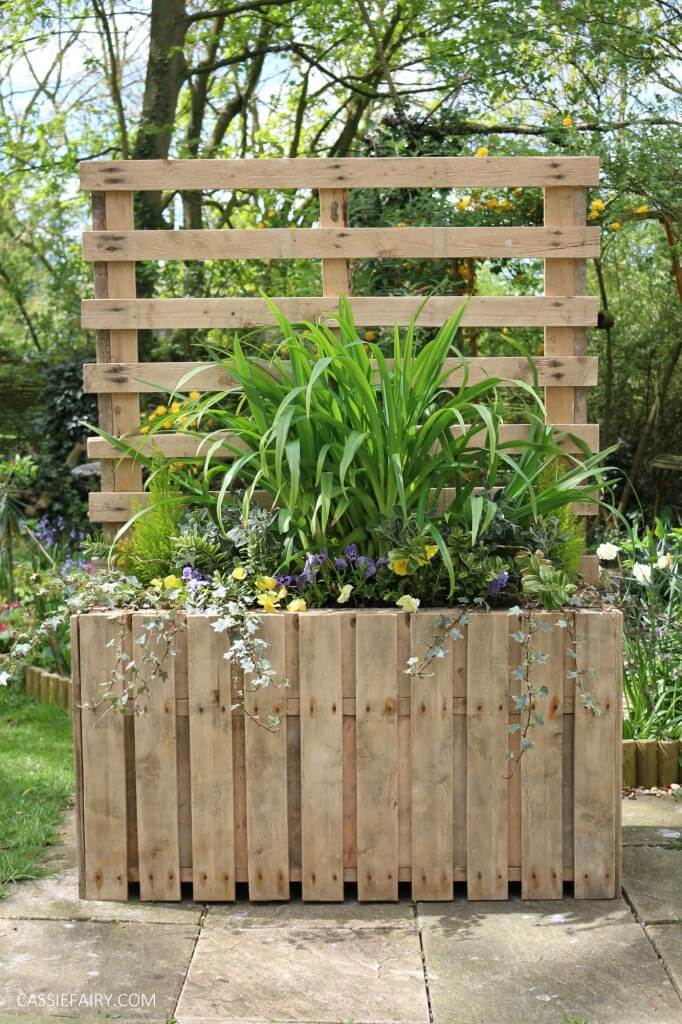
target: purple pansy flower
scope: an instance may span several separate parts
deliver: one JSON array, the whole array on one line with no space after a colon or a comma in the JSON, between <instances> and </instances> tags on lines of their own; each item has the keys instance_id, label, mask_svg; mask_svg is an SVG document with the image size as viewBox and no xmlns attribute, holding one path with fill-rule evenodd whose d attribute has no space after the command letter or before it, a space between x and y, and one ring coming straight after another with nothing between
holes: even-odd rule
<instances>
[{"instance_id":1,"label":"purple pansy flower","mask_svg":"<svg viewBox=\"0 0 682 1024\"><path fill-rule=\"evenodd\" d=\"M357 566L363 568L366 576L369 577L373 576L376 572L376 564L372 558L368 556L358 556L356 563Z\"/></svg>"},{"instance_id":2,"label":"purple pansy flower","mask_svg":"<svg viewBox=\"0 0 682 1024\"><path fill-rule=\"evenodd\" d=\"M348 560L352 563L357 559L358 555L358 549L356 543L351 543L345 547L343 553Z\"/></svg>"},{"instance_id":3,"label":"purple pansy flower","mask_svg":"<svg viewBox=\"0 0 682 1024\"><path fill-rule=\"evenodd\" d=\"M346 569L348 564L346 559L342 557L337 557L334 559L336 568L341 572L344 572Z\"/></svg>"},{"instance_id":4,"label":"purple pansy flower","mask_svg":"<svg viewBox=\"0 0 682 1024\"><path fill-rule=\"evenodd\" d=\"M505 588L509 580L509 574L507 571L503 571L494 579L490 583L489 591L491 595L495 595Z\"/></svg>"}]
</instances>

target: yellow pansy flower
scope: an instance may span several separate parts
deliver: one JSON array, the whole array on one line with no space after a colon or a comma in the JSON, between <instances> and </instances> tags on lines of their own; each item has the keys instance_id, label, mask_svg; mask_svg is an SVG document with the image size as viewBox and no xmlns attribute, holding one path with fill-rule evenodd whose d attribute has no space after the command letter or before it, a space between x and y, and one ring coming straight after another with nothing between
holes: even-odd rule
<instances>
[{"instance_id":1,"label":"yellow pansy flower","mask_svg":"<svg viewBox=\"0 0 682 1024\"><path fill-rule=\"evenodd\" d=\"M488 147L482 146L477 149L475 156L481 158L487 157L489 152Z\"/></svg>"},{"instance_id":2,"label":"yellow pansy flower","mask_svg":"<svg viewBox=\"0 0 682 1024\"><path fill-rule=\"evenodd\" d=\"M417 612L420 604L420 599L407 595L403 595L396 601L396 605L401 608L406 612L413 613Z\"/></svg>"},{"instance_id":3,"label":"yellow pansy flower","mask_svg":"<svg viewBox=\"0 0 682 1024\"><path fill-rule=\"evenodd\" d=\"M434 544L432 545L427 545L425 549L425 553L428 560L430 560L437 554L438 550L438 546Z\"/></svg>"},{"instance_id":4,"label":"yellow pansy flower","mask_svg":"<svg viewBox=\"0 0 682 1024\"><path fill-rule=\"evenodd\" d=\"M277 585L277 581L274 577L266 576L262 576L258 578L256 585L258 590L263 591L273 591Z\"/></svg>"},{"instance_id":5,"label":"yellow pansy flower","mask_svg":"<svg viewBox=\"0 0 682 1024\"><path fill-rule=\"evenodd\" d=\"M571 127L573 124L573 120L571 116L572 115L565 115L562 121L562 125L567 128Z\"/></svg>"},{"instance_id":6,"label":"yellow pansy flower","mask_svg":"<svg viewBox=\"0 0 682 1024\"><path fill-rule=\"evenodd\" d=\"M287 606L287 611L294 613L301 613L307 611L307 605L305 599L299 598L291 601Z\"/></svg>"},{"instance_id":7,"label":"yellow pansy flower","mask_svg":"<svg viewBox=\"0 0 682 1024\"><path fill-rule=\"evenodd\" d=\"M261 606L264 612L275 612L279 610L274 593L270 592L259 595L257 599L258 604Z\"/></svg>"},{"instance_id":8,"label":"yellow pansy flower","mask_svg":"<svg viewBox=\"0 0 682 1024\"><path fill-rule=\"evenodd\" d=\"M183 584L181 580L177 576L173 575L167 575L163 580L163 585L165 589L169 590L178 589L182 588Z\"/></svg>"},{"instance_id":9,"label":"yellow pansy flower","mask_svg":"<svg viewBox=\"0 0 682 1024\"><path fill-rule=\"evenodd\" d=\"M241 565L234 568L231 574L232 578L240 581L245 579L246 575L245 569Z\"/></svg>"},{"instance_id":10,"label":"yellow pansy flower","mask_svg":"<svg viewBox=\"0 0 682 1024\"><path fill-rule=\"evenodd\" d=\"M376 338L376 333L371 330L367 330L363 336L365 341L370 342L374 341Z\"/></svg>"},{"instance_id":11,"label":"yellow pansy flower","mask_svg":"<svg viewBox=\"0 0 682 1024\"><path fill-rule=\"evenodd\" d=\"M396 575L403 576L407 575L409 570L409 561L405 558L399 558L391 561L391 568Z\"/></svg>"}]
</instances>

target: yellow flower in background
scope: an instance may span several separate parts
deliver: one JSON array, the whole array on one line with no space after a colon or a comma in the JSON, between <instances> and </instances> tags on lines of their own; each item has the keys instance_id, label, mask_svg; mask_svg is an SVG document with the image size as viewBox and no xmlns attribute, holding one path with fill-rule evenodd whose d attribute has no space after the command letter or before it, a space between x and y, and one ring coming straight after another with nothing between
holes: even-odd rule
<instances>
[{"instance_id":1,"label":"yellow flower in background","mask_svg":"<svg viewBox=\"0 0 682 1024\"><path fill-rule=\"evenodd\" d=\"M391 568L396 575L403 576L407 575L409 570L409 562L407 558L399 558L391 561Z\"/></svg>"},{"instance_id":2,"label":"yellow flower in background","mask_svg":"<svg viewBox=\"0 0 682 1024\"><path fill-rule=\"evenodd\" d=\"M305 599L299 598L291 601L287 606L287 611L294 613L301 613L307 611L307 605Z\"/></svg>"},{"instance_id":3,"label":"yellow flower in background","mask_svg":"<svg viewBox=\"0 0 682 1024\"><path fill-rule=\"evenodd\" d=\"M465 264L461 264L458 268L458 275L465 279L469 278L470 274L469 267Z\"/></svg>"},{"instance_id":4,"label":"yellow flower in background","mask_svg":"<svg viewBox=\"0 0 682 1024\"><path fill-rule=\"evenodd\" d=\"M438 546L434 544L432 545L427 545L425 549L425 554L428 561L432 560L438 552Z\"/></svg>"},{"instance_id":5,"label":"yellow flower in background","mask_svg":"<svg viewBox=\"0 0 682 1024\"><path fill-rule=\"evenodd\" d=\"M256 585L258 590L263 591L274 591L277 585L277 581L274 577L262 576L258 578Z\"/></svg>"},{"instance_id":6,"label":"yellow flower in background","mask_svg":"<svg viewBox=\"0 0 682 1024\"><path fill-rule=\"evenodd\" d=\"M192 400L198 400L200 397L200 393L195 390L194 390L189 393L189 398Z\"/></svg>"},{"instance_id":7,"label":"yellow flower in background","mask_svg":"<svg viewBox=\"0 0 682 1024\"><path fill-rule=\"evenodd\" d=\"M562 125L567 128L573 127L573 120L571 115L565 115L562 121Z\"/></svg>"},{"instance_id":8,"label":"yellow flower in background","mask_svg":"<svg viewBox=\"0 0 682 1024\"><path fill-rule=\"evenodd\" d=\"M234 568L231 574L232 578L239 581L244 580L246 576L246 571L241 565Z\"/></svg>"},{"instance_id":9,"label":"yellow flower in background","mask_svg":"<svg viewBox=\"0 0 682 1024\"><path fill-rule=\"evenodd\" d=\"M416 613L420 604L420 599L407 595L402 595L396 602L397 606L407 613Z\"/></svg>"},{"instance_id":10,"label":"yellow flower in background","mask_svg":"<svg viewBox=\"0 0 682 1024\"><path fill-rule=\"evenodd\" d=\"M376 338L376 333L371 330L367 330L363 336L365 341L370 342L374 341Z\"/></svg>"},{"instance_id":11,"label":"yellow flower in background","mask_svg":"<svg viewBox=\"0 0 682 1024\"><path fill-rule=\"evenodd\" d=\"M648 212L649 211L649 207L647 204L643 204L636 208L635 213L640 214L644 214Z\"/></svg>"},{"instance_id":12,"label":"yellow flower in background","mask_svg":"<svg viewBox=\"0 0 682 1024\"><path fill-rule=\"evenodd\" d=\"M404 228L407 226L405 222L398 222L396 226L399 228Z\"/></svg>"},{"instance_id":13,"label":"yellow flower in background","mask_svg":"<svg viewBox=\"0 0 682 1024\"><path fill-rule=\"evenodd\" d=\"M598 198L596 198L591 201L590 206L591 210L603 211L606 205L604 201Z\"/></svg>"},{"instance_id":14,"label":"yellow flower in background","mask_svg":"<svg viewBox=\"0 0 682 1024\"><path fill-rule=\"evenodd\" d=\"M140 431L143 435L144 434L148 433L150 429L148 425L147 425L140 427Z\"/></svg>"},{"instance_id":15,"label":"yellow flower in background","mask_svg":"<svg viewBox=\"0 0 682 1024\"><path fill-rule=\"evenodd\" d=\"M168 411L165 405L160 405L154 410L153 414L155 417L162 416Z\"/></svg>"},{"instance_id":16,"label":"yellow flower in background","mask_svg":"<svg viewBox=\"0 0 682 1024\"><path fill-rule=\"evenodd\" d=\"M508 334L509 332L509 327L505 326L503 326L502 329L502 333L504 334Z\"/></svg>"},{"instance_id":17,"label":"yellow flower in background","mask_svg":"<svg viewBox=\"0 0 682 1024\"><path fill-rule=\"evenodd\" d=\"M182 407L180 403L176 401L175 401L171 404L170 408L170 412L174 413L178 413L180 412Z\"/></svg>"},{"instance_id":18,"label":"yellow flower in background","mask_svg":"<svg viewBox=\"0 0 682 1024\"><path fill-rule=\"evenodd\" d=\"M167 575L163 580L163 587L168 590L181 589L183 585L183 582L177 576L173 575Z\"/></svg>"},{"instance_id":19,"label":"yellow flower in background","mask_svg":"<svg viewBox=\"0 0 682 1024\"><path fill-rule=\"evenodd\" d=\"M497 199L494 197L490 197L486 202L486 206L489 208L493 209L497 207L498 203Z\"/></svg>"},{"instance_id":20,"label":"yellow flower in background","mask_svg":"<svg viewBox=\"0 0 682 1024\"><path fill-rule=\"evenodd\" d=\"M457 206L459 210L463 211L469 207L472 203L471 197L464 197L458 201Z\"/></svg>"},{"instance_id":21,"label":"yellow flower in background","mask_svg":"<svg viewBox=\"0 0 682 1024\"><path fill-rule=\"evenodd\" d=\"M271 592L259 595L257 599L258 604L260 605L264 612L275 612L279 610L278 607L276 595Z\"/></svg>"},{"instance_id":22,"label":"yellow flower in background","mask_svg":"<svg viewBox=\"0 0 682 1024\"><path fill-rule=\"evenodd\" d=\"M163 582L160 578L156 578L151 581L151 585L157 589L162 589L163 587Z\"/></svg>"},{"instance_id":23,"label":"yellow flower in background","mask_svg":"<svg viewBox=\"0 0 682 1024\"><path fill-rule=\"evenodd\" d=\"M266 225L265 224L261 222L262 223L259 223L255 226L259 229L264 229Z\"/></svg>"},{"instance_id":24,"label":"yellow flower in background","mask_svg":"<svg viewBox=\"0 0 682 1024\"><path fill-rule=\"evenodd\" d=\"M591 210L589 214L589 219L593 220L598 218L600 216L600 212L597 210Z\"/></svg>"},{"instance_id":25,"label":"yellow flower in background","mask_svg":"<svg viewBox=\"0 0 682 1024\"><path fill-rule=\"evenodd\" d=\"M487 157L489 152L488 147L482 146L477 149L475 156L481 158Z\"/></svg>"},{"instance_id":26,"label":"yellow flower in background","mask_svg":"<svg viewBox=\"0 0 682 1024\"><path fill-rule=\"evenodd\" d=\"M621 223L616 221L617 222L613 222L610 226L610 229L615 232L616 232L620 231L622 226Z\"/></svg>"}]
</instances>

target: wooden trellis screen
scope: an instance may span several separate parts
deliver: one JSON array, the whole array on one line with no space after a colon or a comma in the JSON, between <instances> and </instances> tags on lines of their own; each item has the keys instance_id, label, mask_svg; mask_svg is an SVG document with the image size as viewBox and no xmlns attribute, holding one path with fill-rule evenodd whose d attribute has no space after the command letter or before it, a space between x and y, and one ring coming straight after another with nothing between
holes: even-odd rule
<instances>
[{"instance_id":1,"label":"wooden trellis screen","mask_svg":"<svg viewBox=\"0 0 682 1024\"><path fill-rule=\"evenodd\" d=\"M139 329L186 328L249 328L273 323L269 310L260 298L136 299L135 262L145 260L322 259L323 297L273 298L290 320L308 319L334 309L336 296L351 293L351 259L533 257L545 260L545 295L474 297L469 303L463 323L474 326L544 326L544 354L535 359L537 380L545 389L547 420L598 448L598 425L586 423L586 388L597 383L597 359L586 356L586 329L597 321L597 300L586 295L586 258L599 256L599 228L586 226L586 188L598 184L597 157L509 157L505 158L286 159L89 162L81 164L81 187L93 193L93 231L84 233L84 257L94 264L95 299L83 302L83 327L97 330L97 363L85 365L85 391L98 395L100 424L109 434L133 436L135 445L144 446L145 438L139 434L141 393L153 392L156 386L174 387L195 363L139 363L137 333ZM544 189L544 227L452 227L354 228L347 223L349 188L437 188L540 187ZM264 189L318 189L321 227L308 229L134 230L133 193L137 191ZM90 495L90 519L109 524L126 521L135 506L144 504L140 467L100 437L88 440L89 456L102 460L102 492ZM353 298L353 312L358 325L406 324L423 301L421 297L379 297ZM471 382L486 374L533 381L526 358L507 357L468 359ZM443 296L429 299L419 317L421 325L436 326L445 321L465 299ZM197 441L187 434L154 435L154 445L165 454L179 458L196 455ZM193 390L214 392L227 384L223 374L209 367L191 380ZM523 424L504 427L505 440L524 436Z\"/></svg>"}]
</instances>

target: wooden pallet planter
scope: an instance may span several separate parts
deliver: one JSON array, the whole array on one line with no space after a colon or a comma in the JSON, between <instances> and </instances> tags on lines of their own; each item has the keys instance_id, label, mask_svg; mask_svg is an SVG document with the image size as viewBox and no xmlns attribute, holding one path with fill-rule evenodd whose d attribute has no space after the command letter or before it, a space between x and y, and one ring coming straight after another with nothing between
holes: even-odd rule
<instances>
[{"instance_id":1,"label":"wooden pallet planter","mask_svg":"<svg viewBox=\"0 0 682 1024\"><path fill-rule=\"evenodd\" d=\"M251 900L288 900L292 882L301 883L303 900L343 900L345 882L356 882L359 900L396 900L399 882L410 882L413 899L452 900L455 882L465 882L469 899L506 899L510 882L521 882L522 898L560 898L571 881L577 898L613 898L620 888L621 696L621 614L597 609L571 612L578 664L605 715L595 719L576 698L566 632L552 626L553 613L533 613L550 627L533 634L549 660L533 667L535 685L546 685L545 725L532 731L535 743L508 780L508 725L516 720L511 698L522 685L512 675L520 650L510 634L519 628L519 619L504 612L476 612L427 678L406 675L405 662L418 643L431 637L439 612L325 611L264 616L262 627L272 665L291 684L247 694L247 714L230 708L238 685L223 654L226 642L204 614L177 619L174 654L143 699L144 715L121 715L88 708L100 699L116 656L108 641L119 639L133 654L145 614L121 611L85 614L73 619L75 730L81 897L126 901L130 882L139 882L142 900L178 900L182 882L191 882L196 900L234 900L236 883L246 882ZM272 733L247 716L271 714L282 720Z\"/></svg>"}]
</instances>

